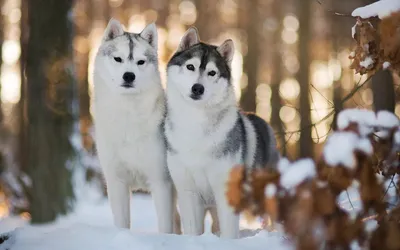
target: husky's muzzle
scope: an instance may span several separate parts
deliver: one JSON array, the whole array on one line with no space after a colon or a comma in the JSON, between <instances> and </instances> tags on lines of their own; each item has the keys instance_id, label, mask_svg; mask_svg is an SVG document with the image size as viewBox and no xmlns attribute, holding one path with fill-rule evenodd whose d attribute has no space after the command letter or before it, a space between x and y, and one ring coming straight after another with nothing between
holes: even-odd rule
<instances>
[{"instance_id":1,"label":"husky's muzzle","mask_svg":"<svg viewBox=\"0 0 400 250\"><path fill-rule=\"evenodd\" d=\"M203 85L198 83L197 83L193 85L191 90L191 94L190 96L193 100L197 100L201 99L201 97L204 93L205 89Z\"/></svg>"},{"instance_id":2,"label":"husky's muzzle","mask_svg":"<svg viewBox=\"0 0 400 250\"><path fill-rule=\"evenodd\" d=\"M133 83L135 79L135 74L132 72L125 72L123 76L124 83L121 86L125 88L134 88Z\"/></svg>"}]
</instances>

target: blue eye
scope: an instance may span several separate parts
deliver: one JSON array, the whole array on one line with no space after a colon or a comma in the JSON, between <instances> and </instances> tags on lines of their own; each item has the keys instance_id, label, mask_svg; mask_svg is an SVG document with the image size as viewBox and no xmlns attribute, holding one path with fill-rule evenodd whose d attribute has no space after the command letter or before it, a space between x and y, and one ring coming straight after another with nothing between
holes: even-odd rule
<instances>
[{"instance_id":1,"label":"blue eye","mask_svg":"<svg viewBox=\"0 0 400 250\"><path fill-rule=\"evenodd\" d=\"M123 60L119 57L114 57L114 60L119 63L123 62L121 61Z\"/></svg>"},{"instance_id":2,"label":"blue eye","mask_svg":"<svg viewBox=\"0 0 400 250\"><path fill-rule=\"evenodd\" d=\"M189 63L186 67L188 70L192 71L196 70L195 69L194 65L190 64Z\"/></svg>"}]
</instances>

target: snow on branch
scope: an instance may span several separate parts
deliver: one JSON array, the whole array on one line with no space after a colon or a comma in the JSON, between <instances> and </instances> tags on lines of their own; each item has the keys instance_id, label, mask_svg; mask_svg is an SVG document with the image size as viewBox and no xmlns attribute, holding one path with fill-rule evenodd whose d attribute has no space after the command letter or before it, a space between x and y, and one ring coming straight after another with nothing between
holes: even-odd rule
<instances>
[{"instance_id":1,"label":"snow on branch","mask_svg":"<svg viewBox=\"0 0 400 250\"><path fill-rule=\"evenodd\" d=\"M351 32L353 38L356 42L356 48L348 57L353 60L351 68L356 70L356 73L365 74L373 74L382 69L390 69L398 73L400 72L400 34L397 29L400 25L400 0L382 0L366 6L358 8L353 11L352 16L357 17L356 23L352 28ZM375 28L370 21L376 19L378 24Z\"/></svg>"},{"instance_id":2,"label":"snow on branch","mask_svg":"<svg viewBox=\"0 0 400 250\"><path fill-rule=\"evenodd\" d=\"M393 13L400 11L400 1L398 0L380 0L369 5L355 9L352 13L353 18L354 17L360 17L366 19L366 18L375 17L377 16L381 19L388 17Z\"/></svg>"}]
</instances>

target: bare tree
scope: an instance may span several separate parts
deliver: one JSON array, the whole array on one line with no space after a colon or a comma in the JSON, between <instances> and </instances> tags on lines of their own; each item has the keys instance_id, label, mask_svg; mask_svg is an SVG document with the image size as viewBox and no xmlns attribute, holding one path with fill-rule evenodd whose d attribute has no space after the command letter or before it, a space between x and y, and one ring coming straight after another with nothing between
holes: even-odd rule
<instances>
[{"instance_id":1,"label":"bare tree","mask_svg":"<svg viewBox=\"0 0 400 250\"><path fill-rule=\"evenodd\" d=\"M92 126L92 120L90 112L90 101L88 77L88 73L90 45L90 40L89 40L93 17L92 12L92 0L77 1L75 8L76 14L76 34L79 38L80 44L81 49L75 52L75 59L77 71L77 75L79 90L79 103L80 125L80 129L82 136L83 147L88 151L92 151L93 147L93 139L90 134L90 130Z\"/></svg>"},{"instance_id":2,"label":"bare tree","mask_svg":"<svg viewBox=\"0 0 400 250\"><path fill-rule=\"evenodd\" d=\"M200 38L204 41L208 42L210 39L214 39L218 36L219 26L218 28L220 22L218 18L218 10L217 6L219 1L207 0L194 0L197 11L197 17L195 25L198 29L200 34Z\"/></svg>"},{"instance_id":3,"label":"bare tree","mask_svg":"<svg viewBox=\"0 0 400 250\"><path fill-rule=\"evenodd\" d=\"M4 0L0 0L0 36L0 77L1 75L1 69L3 60L2 57L2 48L4 40L4 28L5 24L3 15L1 12L1 10L4 4ZM3 119L3 113L1 107L1 99L0 102L0 123L2 123ZM0 91L1 89L1 84L0 86Z\"/></svg>"},{"instance_id":4,"label":"bare tree","mask_svg":"<svg viewBox=\"0 0 400 250\"><path fill-rule=\"evenodd\" d=\"M372 78L371 84L373 95L373 104L375 111L383 110L387 110L393 112L395 111L395 105L396 103L393 77L391 72L387 70L382 70L373 75Z\"/></svg>"},{"instance_id":5,"label":"bare tree","mask_svg":"<svg viewBox=\"0 0 400 250\"><path fill-rule=\"evenodd\" d=\"M26 120L24 125L26 136L26 160L23 166L23 171L29 176L31 181L26 186L32 220L31 223L43 223L53 221L58 214L64 214L69 210L73 196L71 181L71 168L69 164L73 156L73 149L70 142L74 119L73 115L74 89L75 83L72 56L72 24L70 15L73 1L69 0L32 0L27 2L28 8L28 21L29 35L27 47L25 68L27 79L25 96Z\"/></svg>"},{"instance_id":6,"label":"bare tree","mask_svg":"<svg viewBox=\"0 0 400 250\"><path fill-rule=\"evenodd\" d=\"M239 17L239 20L245 22L244 29L247 35L247 53L244 57L243 62L243 67L244 71L247 75L247 87L242 90L241 102L241 106L245 111L249 111L254 112L256 109L256 94L255 96L258 80L259 56L259 27L260 21L258 4L259 6L259 0L240 0L241 9L242 13L247 16L247 21L245 18Z\"/></svg>"},{"instance_id":7,"label":"bare tree","mask_svg":"<svg viewBox=\"0 0 400 250\"><path fill-rule=\"evenodd\" d=\"M300 66L297 74L297 78L300 85L300 96L299 100L300 104L300 112L301 120L300 124L301 130L299 146L299 153L300 157L311 157L313 154L313 143L311 135L312 128L311 123L310 103L309 94L310 93L309 86L310 75L309 71L310 61L310 54L309 48L311 35L311 4L314 0L303 0L301 1L297 1L299 14L299 45L298 49Z\"/></svg>"},{"instance_id":8,"label":"bare tree","mask_svg":"<svg viewBox=\"0 0 400 250\"><path fill-rule=\"evenodd\" d=\"M279 91L280 87L280 83L282 80L282 65L281 42L280 36L282 29L282 19L283 15L282 10L282 4L279 0L275 0L272 7L274 11L276 21L279 25L275 30L273 34L273 39L272 62L272 66L271 93L271 104L272 108L271 117L271 124L278 133L278 138L282 154L286 156L286 150L285 133L282 121L279 114L280 110L282 107L282 99Z\"/></svg>"}]
</instances>

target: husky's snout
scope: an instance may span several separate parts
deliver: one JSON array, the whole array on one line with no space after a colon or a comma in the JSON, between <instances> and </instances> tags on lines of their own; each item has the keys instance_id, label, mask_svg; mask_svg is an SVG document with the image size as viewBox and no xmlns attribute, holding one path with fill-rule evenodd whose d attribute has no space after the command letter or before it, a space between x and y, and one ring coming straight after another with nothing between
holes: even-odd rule
<instances>
[{"instance_id":1,"label":"husky's snout","mask_svg":"<svg viewBox=\"0 0 400 250\"><path fill-rule=\"evenodd\" d=\"M121 86L127 88L131 88L133 87L133 83L135 79L135 74L132 72L126 72L123 74L123 78L124 82Z\"/></svg>"},{"instance_id":2,"label":"husky's snout","mask_svg":"<svg viewBox=\"0 0 400 250\"><path fill-rule=\"evenodd\" d=\"M195 100L199 100L204 93L205 88L204 87L202 84L197 83L193 85L191 90L192 94L191 92L191 98Z\"/></svg>"}]
</instances>

